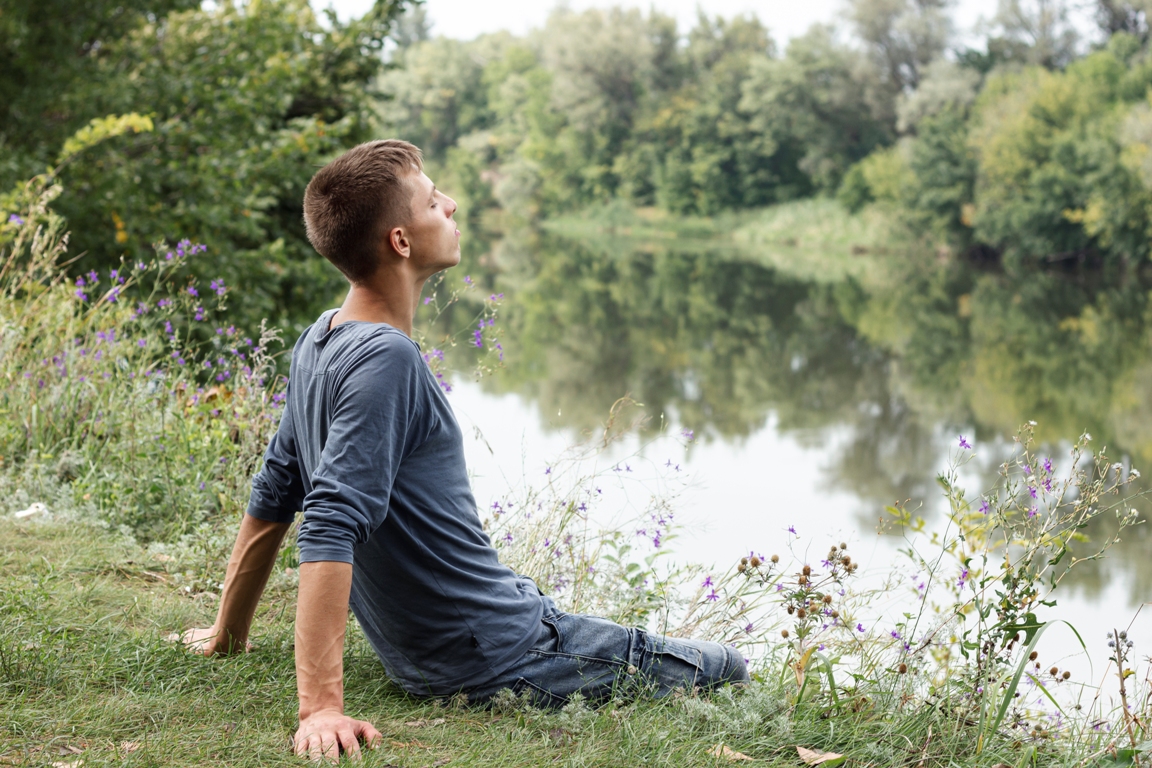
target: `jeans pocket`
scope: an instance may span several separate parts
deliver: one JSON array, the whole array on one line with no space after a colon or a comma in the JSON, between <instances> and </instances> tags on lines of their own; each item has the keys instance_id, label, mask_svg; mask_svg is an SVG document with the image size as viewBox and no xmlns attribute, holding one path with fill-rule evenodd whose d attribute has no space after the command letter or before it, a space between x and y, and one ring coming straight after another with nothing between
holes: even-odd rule
<instances>
[{"instance_id":1,"label":"jeans pocket","mask_svg":"<svg viewBox=\"0 0 1152 768\"><path fill-rule=\"evenodd\" d=\"M684 688L691 689L705 682L703 650L691 643L646 634L646 643L649 657L646 669L647 684L654 687L657 695L663 695L675 688Z\"/></svg>"},{"instance_id":2,"label":"jeans pocket","mask_svg":"<svg viewBox=\"0 0 1152 768\"><path fill-rule=\"evenodd\" d=\"M520 699L526 698L535 707L543 709L560 709L567 703L566 697L557 695L521 676L512 687L513 693Z\"/></svg>"},{"instance_id":3,"label":"jeans pocket","mask_svg":"<svg viewBox=\"0 0 1152 768\"><path fill-rule=\"evenodd\" d=\"M564 653L564 633L561 627L561 620L567 615L559 612L543 615L541 620L548 633L546 638L542 632L541 637L533 647L534 649L553 653Z\"/></svg>"}]
</instances>

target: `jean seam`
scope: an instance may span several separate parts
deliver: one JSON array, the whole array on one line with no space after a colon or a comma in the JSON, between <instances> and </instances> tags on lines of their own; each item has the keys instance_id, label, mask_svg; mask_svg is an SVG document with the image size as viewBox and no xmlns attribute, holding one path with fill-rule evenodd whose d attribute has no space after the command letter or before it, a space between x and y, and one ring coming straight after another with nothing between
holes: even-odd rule
<instances>
[{"instance_id":1,"label":"jean seam","mask_svg":"<svg viewBox=\"0 0 1152 768\"><path fill-rule=\"evenodd\" d=\"M554 658L564 658L597 663L617 667L621 667L625 666L625 662L618 660L609 660L598 657L592 657L583 655L564 652L553 652L530 649L526 653L541 657Z\"/></svg>"}]
</instances>

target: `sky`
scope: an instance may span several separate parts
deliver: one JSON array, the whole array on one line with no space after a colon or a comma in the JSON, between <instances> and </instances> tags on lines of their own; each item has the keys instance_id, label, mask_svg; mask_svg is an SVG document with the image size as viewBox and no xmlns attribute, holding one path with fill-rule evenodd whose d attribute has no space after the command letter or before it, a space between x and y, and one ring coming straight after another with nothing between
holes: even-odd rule
<instances>
[{"instance_id":1,"label":"sky","mask_svg":"<svg viewBox=\"0 0 1152 768\"><path fill-rule=\"evenodd\" d=\"M699 7L704 6L709 15L727 17L753 11L767 26L778 44L802 33L814 22L834 22L842 11L842 0L706 0L652 0L643 2L591 0L568 0L567 6L576 10L617 5L653 8L677 18L681 30L693 27ZM427 0L425 5L433 34L462 39L470 39L485 33L506 30L519 34L542 25L548 14L558 3L548 0ZM990 18L996 10L996 0L957 0L954 7L954 17L962 34L968 32L982 17ZM317 10L332 5L342 19L360 15L371 6L373 0L311 0Z\"/></svg>"}]
</instances>

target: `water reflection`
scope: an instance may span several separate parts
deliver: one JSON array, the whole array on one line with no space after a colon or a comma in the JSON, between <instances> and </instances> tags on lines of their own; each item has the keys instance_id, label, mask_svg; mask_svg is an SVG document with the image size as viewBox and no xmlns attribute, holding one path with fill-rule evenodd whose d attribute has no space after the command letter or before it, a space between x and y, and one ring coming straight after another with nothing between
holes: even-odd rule
<instances>
[{"instance_id":1,"label":"water reflection","mask_svg":"<svg viewBox=\"0 0 1152 768\"><path fill-rule=\"evenodd\" d=\"M1062 442L1087 431L1117 459L1127 455L1140 468L1152 469L1152 278L1135 274L1109 277L1077 272L1013 275L912 257L890 266L880 280L811 283L766 266L753 254L699 244L694 247L642 244L615 249L536 232L514 234L486 255L488 286L510 296L504 319L508 367L482 382L491 393L513 393L538 408L543 422L575 432L596 428L615 400L627 394L642 404L655 430L664 418L694 431L703 443L741 444L773 418L773 428L824 452L827 487L853 494L857 527L870 531L882 507L904 499L923 500L930 515L940 495L934 477L947 461L946 437L962 432L977 440L985 452L973 480L989 486L1018 426L1029 418L1038 421L1037 434L1059 456ZM1092 597L1125 581L1130 603L1152 596L1152 558L1147 558L1148 527L1132 529L1107 561L1083 564L1071 575L1075 592ZM1109 535L1104 519L1087 532L1095 542Z\"/></svg>"}]
</instances>

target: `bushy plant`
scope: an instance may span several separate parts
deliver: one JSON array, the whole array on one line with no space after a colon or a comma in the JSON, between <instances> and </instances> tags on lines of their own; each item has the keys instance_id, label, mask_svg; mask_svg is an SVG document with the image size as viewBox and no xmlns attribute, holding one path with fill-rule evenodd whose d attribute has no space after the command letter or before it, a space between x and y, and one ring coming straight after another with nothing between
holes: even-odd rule
<instances>
[{"instance_id":1,"label":"bushy plant","mask_svg":"<svg viewBox=\"0 0 1152 768\"><path fill-rule=\"evenodd\" d=\"M76 497L92 501L110 524L125 525L144 538L171 538L212 514L237 512L263 449L277 423L276 410L282 398L273 360L278 333L268 329L256 339L246 338L225 320L227 287L222 280L197 281L188 267L205 248L186 239L171 248L160 242L152 260L124 264L103 273L92 270L70 281L62 265L68 240L62 219L48 207L61 190L51 174L34 178L12 196L0 248L0 375L8 381L0 400L5 417L0 423L0 447L6 468L36 468L74 486Z\"/></svg>"}]
</instances>

